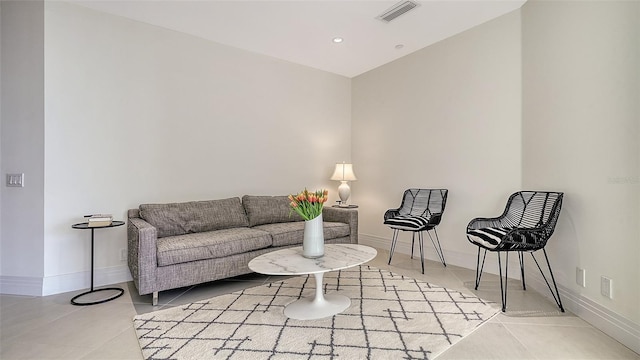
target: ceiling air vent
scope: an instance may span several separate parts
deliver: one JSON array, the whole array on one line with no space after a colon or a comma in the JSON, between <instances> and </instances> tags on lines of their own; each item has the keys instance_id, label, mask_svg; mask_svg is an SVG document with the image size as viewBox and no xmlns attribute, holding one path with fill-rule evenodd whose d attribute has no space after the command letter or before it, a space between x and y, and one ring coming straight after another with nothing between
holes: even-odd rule
<instances>
[{"instance_id":1,"label":"ceiling air vent","mask_svg":"<svg viewBox=\"0 0 640 360\"><path fill-rule=\"evenodd\" d=\"M382 14L375 18L387 23L406 13L420 5L414 1L402 1L389 9Z\"/></svg>"}]
</instances>

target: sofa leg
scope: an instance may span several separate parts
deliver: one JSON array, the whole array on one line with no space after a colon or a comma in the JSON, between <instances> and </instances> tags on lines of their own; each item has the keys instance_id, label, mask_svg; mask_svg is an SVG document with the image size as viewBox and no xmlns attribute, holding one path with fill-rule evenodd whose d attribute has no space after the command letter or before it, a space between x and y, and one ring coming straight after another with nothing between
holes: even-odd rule
<instances>
[{"instance_id":1,"label":"sofa leg","mask_svg":"<svg viewBox=\"0 0 640 360\"><path fill-rule=\"evenodd\" d=\"M158 304L158 300L159 294L156 290L156 292L153 292L152 297L152 306L157 306Z\"/></svg>"}]
</instances>

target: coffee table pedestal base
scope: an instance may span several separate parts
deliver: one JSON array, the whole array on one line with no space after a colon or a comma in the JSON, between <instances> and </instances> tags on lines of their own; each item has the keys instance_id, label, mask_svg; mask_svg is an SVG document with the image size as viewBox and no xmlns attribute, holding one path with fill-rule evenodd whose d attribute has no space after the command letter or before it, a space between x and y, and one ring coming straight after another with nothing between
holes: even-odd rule
<instances>
[{"instance_id":1,"label":"coffee table pedestal base","mask_svg":"<svg viewBox=\"0 0 640 360\"><path fill-rule=\"evenodd\" d=\"M322 289L323 273L315 273L316 290L314 298L302 298L286 306L283 314L289 318L300 320L313 320L333 316L345 310L350 306L351 302L348 297L338 294L323 294Z\"/></svg>"},{"instance_id":2,"label":"coffee table pedestal base","mask_svg":"<svg viewBox=\"0 0 640 360\"><path fill-rule=\"evenodd\" d=\"M289 318L300 320L313 320L333 316L347 309L350 305L350 299L345 296L337 294L329 294L324 296L323 302L316 302L315 299L305 298L298 300L286 306L283 313Z\"/></svg>"}]
</instances>

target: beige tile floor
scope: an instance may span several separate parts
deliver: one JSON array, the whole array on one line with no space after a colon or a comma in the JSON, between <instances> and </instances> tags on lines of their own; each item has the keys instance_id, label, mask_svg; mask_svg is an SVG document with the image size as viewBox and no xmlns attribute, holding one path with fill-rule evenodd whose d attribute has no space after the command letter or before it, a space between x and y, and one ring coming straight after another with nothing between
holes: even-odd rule
<instances>
[{"instance_id":1,"label":"beige tile floor","mask_svg":"<svg viewBox=\"0 0 640 360\"><path fill-rule=\"evenodd\" d=\"M73 306L68 301L81 291L44 297L31 297L0 295L0 359L142 359L131 319L135 315L184 304L276 280L281 278L253 274L191 287L161 292L159 306L150 306L151 296L138 296L132 283L119 284L125 289L125 294L114 301L92 306ZM510 282L507 312L497 316L438 356L438 360L453 359L633 359L640 360L640 356L571 313L560 313L554 303L532 290L523 291L519 289L519 281ZM475 294L483 298L500 303L498 277L484 274L479 291L473 291L474 271L449 265L446 269L438 262L427 262L425 274L420 274L420 261L401 254L395 254L391 267L387 263L388 251L379 249L379 255L368 264L439 285Z\"/></svg>"}]
</instances>

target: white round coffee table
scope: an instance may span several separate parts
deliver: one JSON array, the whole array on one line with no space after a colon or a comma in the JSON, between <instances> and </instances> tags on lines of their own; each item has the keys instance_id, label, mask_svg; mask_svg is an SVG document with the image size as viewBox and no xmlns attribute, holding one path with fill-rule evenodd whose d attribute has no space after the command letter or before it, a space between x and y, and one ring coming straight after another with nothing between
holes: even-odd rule
<instances>
[{"instance_id":1,"label":"white round coffee table","mask_svg":"<svg viewBox=\"0 0 640 360\"><path fill-rule=\"evenodd\" d=\"M377 253L376 249L367 246L355 244L326 244L324 257L312 259L302 257L302 247L287 248L261 255L251 260L248 265L251 270L255 272L270 275L303 275L314 274L316 286L314 298L302 298L286 306L283 312L287 317L300 320L312 320L332 316L346 310L350 305L350 299L344 295L336 294L323 294L322 290L323 278L324 273L357 266L374 258Z\"/></svg>"}]
</instances>

